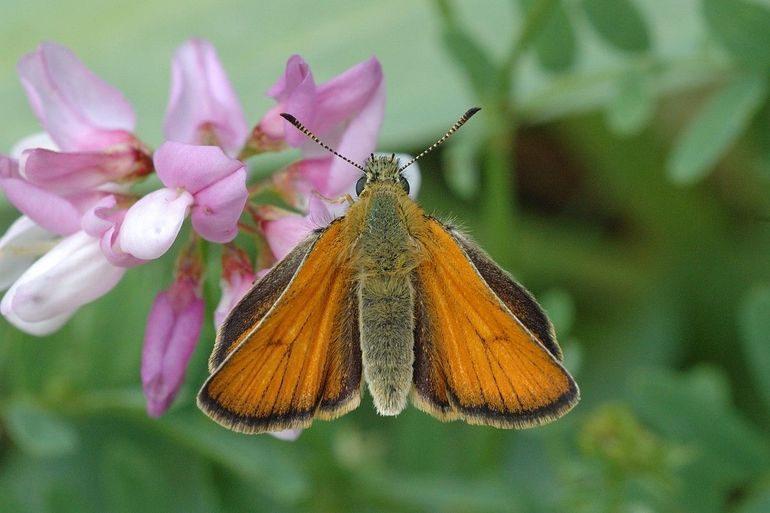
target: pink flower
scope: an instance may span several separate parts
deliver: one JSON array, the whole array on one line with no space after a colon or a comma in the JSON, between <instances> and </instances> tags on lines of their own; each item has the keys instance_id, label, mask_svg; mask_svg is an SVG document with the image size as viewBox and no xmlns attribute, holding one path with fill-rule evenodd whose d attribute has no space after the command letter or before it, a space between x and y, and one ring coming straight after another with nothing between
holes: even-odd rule
<instances>
[{"instance_id":1,"label":"pink flower","mask_svg":"<svg viewBox=\"0 0 770 513\"><path fill-rule=\"evenodd\" d=\"M45 335L57 330L69 319L79 307L100 297L113 288L123 276L125 268L113 266L101 253L98 240L81 231L63 239L44 255L33 263L11 286L0 303L0 312L10 322L26 332L36 335Z\"/></svg>"},{"instance_id":2,"label":"pink flower","mask_svg":"<svg viewBox=\"0 0 770 513\"><path fill-rule=\"evenodd\" d=\"M59 152L38 148L25 150L22 156L21 165L24 177L33 185L61 195L66 195L97 188L105 184L126 182L146 175L152 168L151 161L144 151L132 146L118 146L99 152Z\"/></svg>"},{"instance_id":3,"label":"pink flower","mask_svg":"<svg viewBox=\"0 0 770 513\"><path fill-rule=\"evenodd\" d=\"M58 234L69 235L79 231L81 215L105 194L97 190L108 184L125 182L147 174L151 169L151 163L145 149L132 133L135 114L121 93L94 75L67 49L51 43L43 43L38 49L22 58L18 65L19 75L32 107L50 137L50 143L43 143L45 147L30 147L18 151L18 160L2 156L0 166L0 187L11 203L45 229Z\"/></svg>"},{"instance_id":4,"label":"pink flower","mask_svg":"<svg viewBox=\"0 0 770 513\"><path fill-rule=\"evenodd\" d=\"M197 146L167 141L155 152L154 159L157 175L166 187L148 194L135 203L126 214L117 240L123 251L137 258L147 260L158 258L170 248L177 235L186 216L190 213L194 229L204 238L212 242L223 243L231 241L237 235L237 222L243 210L248 195L245 184L246 172L242 162L227 157L218 146Z\"/></svg>"},{"instance_id":5,"label":"pink flower","mask_svg":"<svg viewBox=\"0 0 770 513\"><path fill-rule=\"evenodd\" d=\"M106 194L91 190L81 191L68 194L59 194L40 187L26 180L20 173L18 162L12 158L0 155L0 188L9 201L19 210L47 231L62 235L70 235L80 230L80 220L84 211Z\"/></svg>"},{"instance_id":6,"label":"pink flower","mask_svg":"<svg viewBox=\"0 0 770 513\"><path fill-rule=\"evenodd\" d=\"M304 160L302 167L302 175L318 192L328 197L335 197L344 192L348 184L359 176L360 172L345 162L327 153L280 116L283 111L293 115L327 144L353 161L363 163L370 153L374 151L384 111L385 90L381 67L377 59L372 58L353 67L320 86L316 85L309 67L301 57L294 55L289 60L284 74L267 93L279 102L265 115L255 129L252 138L271 141L284 141L292 146L302 148Z\"/></svg>"},{"instance_id":7,"label":"pink flower","mask_svg":"<svg viewBox=\"0 0 770 513\"><path fill-rule=\"evenodd\" d=\"M165 136L169 140L191 144L211 144L221 146L228 155L235 156L241 148L248 134L248 127L239 101L220 62L215 49L209 42L201 39L192 39L177 49L172 62L172 76L171 93L165 121Z\"/></svg>"},{"instance_id":8,"label":"pink flower","mask_svg":"<svg viewBox=\"0 0 770 513\"><path fill-rule=\"evenodd\" d=\"M142 355L141 374L148 414L153 417L159 417L167 410L182 384L188 363L197 343L203 323L204 303L200 292L201 262L188 256L183 256L181 267L173 283L169 289L158 294L149 314Z\"/></svg>"},{"instance_id":9,"label":"pink flower","mask_svg":"<svg viewBox=\"0 0 770 513\"><path fill-rule=\"evenodd\" d=\"M130 267L142 264L147 261L135 257L123 251L118 242L118 237L123 220L127 212L129 200L111 194L104 197L85 213L82 219L82 227L85 232L99 240L100 247L107 260L114 265L122 267Z\"/></svg>"},{"instance_id":10,"label":"pink flower","mask_svg":"<svg viewBox=\"0 0 770 513\"><path fill-rule=\"evenodd\" d=\"M251 262L247 254L242 250L229 245L223 247L222 260L222 276L220 281L221 295L220 301L214 313L214 322L216 327L220 326L232 309L251 288L256 278Z\"/></svg>"},{"instance_id":11,"label":"pink flower","mask_svg":"<svg viewBox=\"0 0 770 513\"><path fill-rule=\"evenodd\" d=\"M282 259L315 229L324 227L330 223L334 218L325 202L315 194L311 194L308 201L308 212L305 216L267 205L260 207L258 211L260 226L272 253L276 260Z\"/></svg>"},{"instance_id":12,"label":"pink flower","mask_svg":"<svg viewBox=\"0 0 770 513\"><path fill-rule=\"evenodd\" d=\"M133 143L135 139L132 133L135 121L133 109L120 92L96 76L66 48L52 43L42 43L38 49L22 58L17 69L33 110L58 147L65 151L79 151L98 150L120 143Z\"/></svg>"},{"instance_id":13,"label":"pink flower","mask_svg":"<svg viewBox=\"0 0 770 513\"><path fill-rule=\"evenodd\" d=\"M96 76L66 48L50 43L43 43L34 51L22 58L18 65L18 73L33 110L58 149L66 153L50 151L36 156L37 150L30 150L22 175L39 185L51 185L51 181L81 190L109 181L117 181L149 173L149 161L143 146L133 134L135 119L133 109L120 92ZM88 181L77 175L90 175ZM79 180L72 180L73 173Z\"/></svg>"},{"instance_id":14,"label":"pink flower","mask_svg":"<svg viewBox=\"0 0 770 513\"><path fill-rule=\"evenodd\" d=\"M39 226L26 216L20 216L8 229L0 240L0 290L6 289L22 275L42 252L41 249L53 246L54 235Z\"/></svg>"}]
</instances>

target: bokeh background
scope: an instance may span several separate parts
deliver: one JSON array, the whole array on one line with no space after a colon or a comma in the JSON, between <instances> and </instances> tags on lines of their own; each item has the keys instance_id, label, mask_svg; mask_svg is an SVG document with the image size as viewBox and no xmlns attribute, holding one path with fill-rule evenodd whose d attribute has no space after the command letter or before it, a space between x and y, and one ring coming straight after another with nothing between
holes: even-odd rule
<instances>
[{"instance_id":1,"label":"bokeh background","mask_svg":"<svg viewBox=\"0 0 770 513\"><path fill-rule=\"evenodd\" d=\"M194 394L204 379L215 330L208 320L179 398L166 416L157 421L146 417L138 372L144 325L155 292L171 283L173 256L132 270L114 291L80 311L58 334L39 339L25 336L0 319L0 512L300 512L715 512L758 513L770 511L770 2L765 0L546 0L353 2L197 0L175 1L3 0L0 23L0 150L7 151L19 138L39 130L15 75L15 61L45 39L69 46L91 69L127 94L138 114L138 134L148 144L158 146L169 86L169 63L173 49L192 35L212 40L253 123L272 103L264 94L293 52L304 56L319 83L375 54L383 64L389 96L379 149L417 153L434 140L471 104L485 109L442 149L425 159L420 202L430 212L460 220L495 259L531 289L550 313L583 398L574 411L551 425L523 432L441 423L411 408L396 418L378 418L368 396L357 410L333 422L317 422L295 442L230 433L207 419L194 405ZM297 156L290 153L250 161L256 172L273 169ZM218 297L215 264L206 290L209 314ZM0 231L18 215L3 198L0 202Z\"/></svg>"}]
</instances>

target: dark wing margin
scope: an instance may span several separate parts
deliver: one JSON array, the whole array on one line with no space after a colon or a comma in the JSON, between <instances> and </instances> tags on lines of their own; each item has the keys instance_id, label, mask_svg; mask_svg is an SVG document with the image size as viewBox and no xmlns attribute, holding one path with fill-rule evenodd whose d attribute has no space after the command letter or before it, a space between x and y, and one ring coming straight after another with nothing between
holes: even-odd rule
<instances>
[{"instance_id":1,"label":"dark wing margin","mask_svg":"<svg viewBox=\"0 0 770 513\"><path fill-rule=\"evenodd\" d=\"M521 322L543 345L554 357L561 361L563 357L562 352L556 340L555 332L552 324L540 306L529 292L512 278L507 272L502 269L487 255L485 251L454 227L444 225L447 230L462 248L486 283Z\"/></svg>"},{"instance_id":2,"label":"dark wing margin","mask_svg":"<svg viewBox=\"0 0 770 513\"><path fill-rule=\"evenodd\" d=\"M314 232L299 244L266 275L255 284L252 288L237 304L228 315L218 331L217 338L208 363L210 373L217 368L242 339L244 334L257 325L284 292L320 236L320 232Z\"/></svg>"}]
</instances>

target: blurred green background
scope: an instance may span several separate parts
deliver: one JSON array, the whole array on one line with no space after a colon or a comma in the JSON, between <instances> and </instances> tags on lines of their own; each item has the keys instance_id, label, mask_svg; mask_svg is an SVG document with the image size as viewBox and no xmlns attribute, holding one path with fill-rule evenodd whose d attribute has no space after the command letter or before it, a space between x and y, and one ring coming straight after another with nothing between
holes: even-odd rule
<instances>
[{"instance_id":1,"label":"blurred green background","mask_svg":"<svg viewBox=\"0 0 770 513\"><path fill-rule=\"evenodd\" d=\"M0 320L0 512L32 512L395 511L488 512L770 512L770 0L520 0L472 2L234 1L4 1L0 23L0 150L7 151L16 140L39 129L15 76L15 61L45 39L69 46L89 67L125 93L138 111L138 135L152 146L160 145L172 50L192 35L213 41L253 124L272 103L264 94L293 52L304 56L319 83L373 54L382 62L389 92L380 150L417 152L435 140L467 107L478 104L485 109L452 140L424 161L421 201L426 210L461 221L498 262L532 290L551 315L583 399L573 412L551 425L527 431L506 431L437 421L411 408L396 418L378 418L367 396L359 409L333 422L317 422L295 442L233 434L206 419L193 405L215 334L209 317L181 393L170 412L158 421L145 416L138 369L144 325L155 292L171 283L172 257L135 269L109 295L82 309L59 333L42 339L28 338ZM0 201L0 229L4 230L17 215L4 199ZM217 299L216 261L206 290L210 314ZM255 168L270 170L293 154L249 162Z\"/></svg>"}]
</instances>

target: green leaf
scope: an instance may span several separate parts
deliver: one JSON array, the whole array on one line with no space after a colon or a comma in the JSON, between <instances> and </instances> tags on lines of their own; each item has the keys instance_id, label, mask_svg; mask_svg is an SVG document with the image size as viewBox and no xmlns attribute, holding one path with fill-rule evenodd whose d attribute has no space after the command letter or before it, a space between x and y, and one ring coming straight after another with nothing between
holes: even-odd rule
<instances>
[{"instance_id":1,"label":"green leaf","mask_svg":"<svg viewBox=\"0 0 770 513\"><path fill-rule=\"evenodd\" d=\"M688 501L682 505L682 511L718 511L718 505L723 504L736 486L770 466L770 449L767 439L739 414L730 400L729 385L722 370L710 367L699 367L685 374L662 369L639 372L632 381L632 403L642 419L672 441L684 444L687 449L685 465L680 472L683 497Z\"/></svg>"},{"instance_id":2,"label":"green leaf","mask_svg":"<svg viewBox=\"0 0 770 513\"><path fill-rule=\"evenodd\" d=\"M766 286L756 288L750 292L741 305L740 324L743 346L748 366L751 372L759 393L765 401L766 408L770 411L770 287Z\"/></svg>"},{"instance_id":3,"label":"green leaf","mask_svg":"<svg viewBox=\"0 0 770 513\"><path fill-rule=\"evenodd\" d=\"M714 94L676 140L667 164L667 172L671 181L680 184L691 184L701 179L710 171L721 156L745 130L767 93L767 80L765 76L756 74L741 77L728 84Z\"/></svg>"},{"instance_id":4,"label":"green leaf","mask_svg":"<svg viewBox=\"0 0 770 513\"><path fill-rule=\"evenodd\" d=\"M770 9L742 0L703 0L703 13L707 24L713 34L735 59L751 66L765 68L770 65Z\"/></svg>"},{"instance_id":5,"label":"green leaf","mask_svg":"<svg viewBox=\"0 0 770 513\"><path fill-rule=\"evenodd\" d=\"M746 420L739 416L730 400L729 387L722 371L709 367L700 367L686 374L678 374L670 371L656 370L636 376L633 396L638 410L650 423L657 426L667 435L675 439L697 444L702 463L725 477L743 477L765 468L770 461L770 450L765 439Z\"/></svg>"},{"instance_id":6,"label":"green leaf","mask_svg":"<svg viewBox=\"0 0 770 513\"><path fill-rule=\"evenodd\" d=\"M621 50L632 52L640 52L648 50L650 46L649 35L644 20L632 2L628 0L584 0L582 4L587 18L596 32L610 44Z\"/></svg>"},{"instance_id":7,"label":"green leaf","mask_svg":"<svg viewBox=\"0 0 770 513\"><path fill-rule=\"evenodd\" d=\"M637 133L648 125L655 111L655 97L643 73L635 71L629 73L618 81L618 91L615 97L608 105L606 113L607 124L614 133L620 136L629 136Z\"/></svg>"},{"instance_id":8,"label":"green leaf","mask_svg":"<svg viewBox=\"0 0 770 513\"><path fill-rule=\"evenodd\" d=\"M556 0L553 4L533 42L535 53L540 63L544 69L555 72L565 71L573 66L576 55L576 35L565 10L563 1ZM519 0L523 11L528 12L535 0Z\"/></svg>"},{"instance_id":9,"label":"green leaf","mask_svg":"<svg viewBox=\"0 0 770 513\"><path fill-rule=\"evenodd\" d=\"M20 448L32 456L43 457L52 457L72 453L78 446L78 436L73 426L53 413L30 401L20 399L11 401L5 412L5 421L9 435Z\"/></svg>"}]
</instances>

